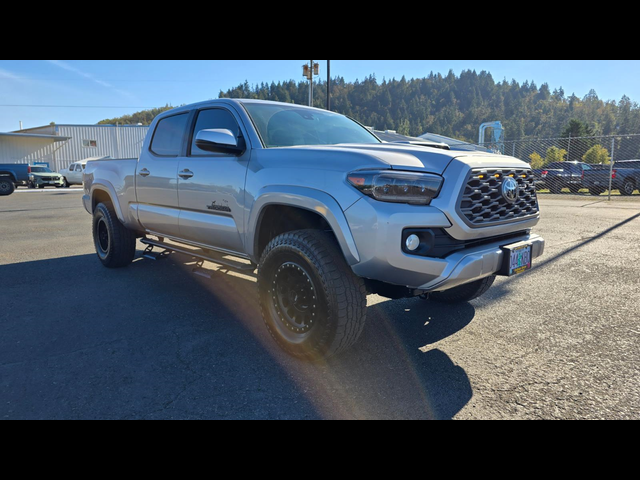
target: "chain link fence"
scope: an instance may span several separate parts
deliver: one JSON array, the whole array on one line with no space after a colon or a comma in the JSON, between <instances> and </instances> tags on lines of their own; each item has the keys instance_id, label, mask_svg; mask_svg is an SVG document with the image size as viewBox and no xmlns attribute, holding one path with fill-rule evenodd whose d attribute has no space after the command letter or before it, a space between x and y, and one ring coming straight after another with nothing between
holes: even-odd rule
<instances>
[{"instance_id":1,"label":"chain link fence","mask_svg":"<svg viewBox=\"0 0 640 480\"><path fill-rule=\"evenodd\" d=\"M481 146L503 154L513 156L531 164L534 174L537 189L540 194L565 194L615 197L640 195L640 135L622 135L590 137L533 139L509 141L499 144L485 144Z\"/></svg>"}]
</instances>

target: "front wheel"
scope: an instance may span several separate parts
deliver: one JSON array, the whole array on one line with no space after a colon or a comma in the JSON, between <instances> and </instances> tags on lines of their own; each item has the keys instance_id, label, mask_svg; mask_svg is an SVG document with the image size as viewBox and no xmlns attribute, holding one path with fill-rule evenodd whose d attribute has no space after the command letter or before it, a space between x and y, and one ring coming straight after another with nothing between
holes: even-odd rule
<instances>
[{"instance_id":1,"label":"front wheel","mask_svg":"<svg viewBox=\"0 0 640 480\"><path fill-rule=\"evenodd\" d=\"M301 230L284 234L273 239L262 254L258 274L258 286L261 308L266 327L279 346L293 356L308 360L317 360L333 356L355 344L362 332L366 316L366 290L363 280L355 275L345 260L332 234L317 230Z\"/></svg>"},{"instance_id":2,"label":"front wheel","mask_svg":"<svg viewBox=\"0 0 640 480\"><path fill-rule=\"evenodd\" d=\"M97 255L104 266L108 268L119 268L127 266L133 261L136 249L136 233L126 228L118 219L112 206L108 204L101 203L96 208L94 212L93 223L93 237Z\"/></svg>"},{"instance_id":3,"label":"front wheel","mask_svg":"<svg viewBox=\"0 0 640 480\"><path fill-rule=\"evenodd\" d=\"M13 182L10 178L8 178L2 177L4 178L0 178L0 196L7 196L12 194L15 190L15 186Z\"/></svg>"},{"instance_id":4,"label":"front wheel","mask_svg":"<svg viewBox=\"0 0 640 480\"><path fill-rule=\"evenodd\" d=\"M486 293L491 287L495 281L496 277L495 275L480 280L441 292L432 293L429 297L431 299L439 302L451 304L467 302L480 297Z\"/></svg>"}]
</instances>

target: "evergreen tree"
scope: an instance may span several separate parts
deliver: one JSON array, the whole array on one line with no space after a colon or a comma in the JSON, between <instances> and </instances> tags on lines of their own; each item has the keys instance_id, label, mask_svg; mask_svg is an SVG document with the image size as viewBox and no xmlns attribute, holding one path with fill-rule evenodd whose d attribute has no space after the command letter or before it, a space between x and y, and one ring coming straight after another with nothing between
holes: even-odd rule
<instances>
[{"instance_id":1,"label":"evergreen tree","mask_svg":"<svg viewBox=\"0 0 640 480\"><path fill-rule=\"evenodd\" d=\"M412 136L418 136L427 132L436 133L475 143L478 139L478 126L485 122L500 120L505 127L507 140L537 137L582 137L595 135L640 134L640 106L625 95L619 102L600 100L595 91L590 91L583 99L571 94L568 98L561 87L552 91L546 82L539 87L533 82L495 81L489 72L463 71L458 77L451 71L446 76L432 72L426 78L412 79L384 79L380 83L373 74L356 82L348 82L342 77L333 78L331 86L332 109L380 130L396 130ZM219 98L257 98L304 105L308 103L308 82L290 80L268 84L251 85L247 82L219 93ZM165 107L106 120L99 123L125 124L136 123L149 124L156 115L172 107ZM580 160L595 143L586 141L561 144L561 148L568 151L569 160ZM322 108L326 105L326 82L315 83L314 106Z\"/></svg>"}]
</instances>

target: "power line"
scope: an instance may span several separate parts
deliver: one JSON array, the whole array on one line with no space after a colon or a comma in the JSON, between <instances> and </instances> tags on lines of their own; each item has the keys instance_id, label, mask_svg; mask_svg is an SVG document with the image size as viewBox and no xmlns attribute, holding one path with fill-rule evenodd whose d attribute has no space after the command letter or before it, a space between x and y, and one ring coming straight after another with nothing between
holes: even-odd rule
<instances>
[{"instance_id":1,"label":"power line","mask_svg":"<svg viewBox=\"0 0 640 480\"><path fill-rule=\"evenodd\" d=\"M102 109L153 109L159 107L139 106L94 106L72 105L26 105L0 104L0 107L21 108L25 107L28 108L79 108Z\"/></svg>"}]
</instances>

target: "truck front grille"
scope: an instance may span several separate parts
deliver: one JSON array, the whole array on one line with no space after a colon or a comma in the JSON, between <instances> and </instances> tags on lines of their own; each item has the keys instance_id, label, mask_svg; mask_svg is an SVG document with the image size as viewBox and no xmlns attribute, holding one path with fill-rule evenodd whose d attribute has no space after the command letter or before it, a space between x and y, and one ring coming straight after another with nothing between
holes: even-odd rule
<instances>
[{"instance_id":1,"label":"truck front grille","mask_svg":"<svg viewBox=\"0 0 640 480\"><path fill-rule=\"evenodd\" d=\"M470 226L479 227L524 220L535 217L539 214L539 209L532 170L527 169L480 169L472 171L465 186L459 206L460 213ZM517 197L512 204L503 193L503 185L507 178L512 178L518 183Z\"/></svg>"}]
</instances>

